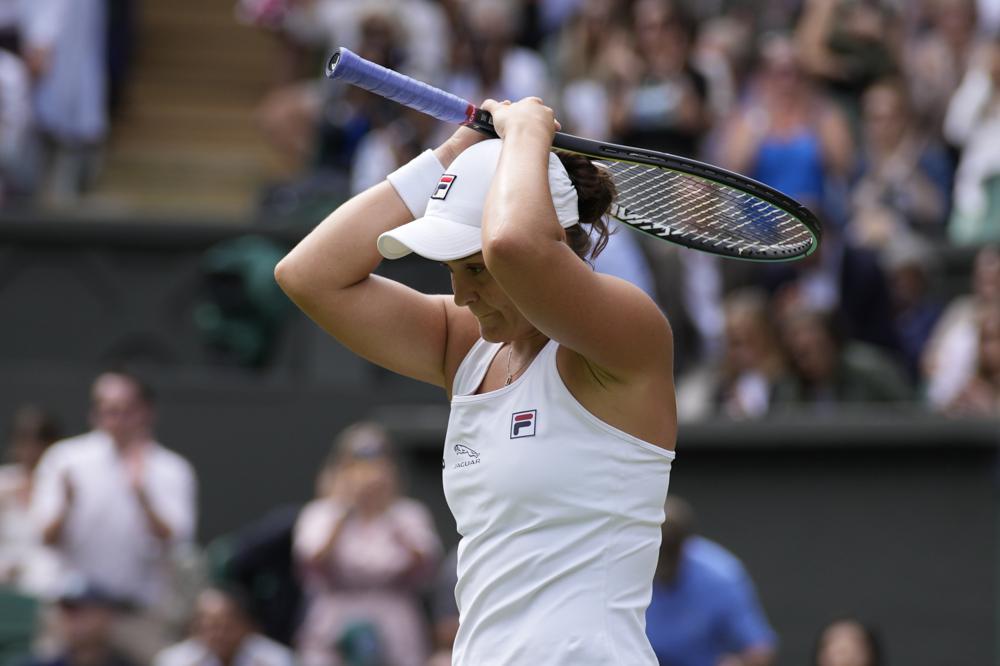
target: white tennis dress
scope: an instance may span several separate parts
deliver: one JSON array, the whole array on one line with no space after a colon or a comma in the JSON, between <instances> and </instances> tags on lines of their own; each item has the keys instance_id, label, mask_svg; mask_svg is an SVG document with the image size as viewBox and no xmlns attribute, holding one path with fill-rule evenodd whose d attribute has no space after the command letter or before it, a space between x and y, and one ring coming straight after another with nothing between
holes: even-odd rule
<instances>
[{"instance_id":1,"label":"white tennis dress","mask_svg":"<svg viewBox=\"0 0 1000 666\"><path fill-rule=\"evenodd\" d=\"M645 635L645 612L650 599L673 453L633 437L601 421L576 401L564 384L556 367L557 342L549 341L522 376L510 385L482 395L474 394L501 345L478 340L461 364L456 375L443 461L443 487L460 535L456 596L461 620L452 660L455 666L654 666L657 662Z\"/></svg>"}]
</instances>

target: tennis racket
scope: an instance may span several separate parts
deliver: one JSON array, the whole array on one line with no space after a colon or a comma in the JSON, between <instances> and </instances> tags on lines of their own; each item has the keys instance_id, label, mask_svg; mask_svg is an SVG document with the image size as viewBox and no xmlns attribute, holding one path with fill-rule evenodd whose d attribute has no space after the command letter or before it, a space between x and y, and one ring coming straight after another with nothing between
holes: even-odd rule
<instances>
[{"instance_id":1,"label":"tennis racket","mask_svg":"<svg viewBox=\"0 0 1000 666\"><path fill-rule=\"evenodd\" d=\"M586 156L611 173L618 193L609 214L625 225L649 235L701 251L734 258L770 262L800 259L817 250L822 232L815 216L803 205L775 189L744 176L705 163L660 152L606 143L557 132L553 141L553 148ZM496 138L490 114L461 98L361 58L346 48L340 48L329 58L327 77L347 82L443 121L465 125Z\"/></svg>"}]
</instances>

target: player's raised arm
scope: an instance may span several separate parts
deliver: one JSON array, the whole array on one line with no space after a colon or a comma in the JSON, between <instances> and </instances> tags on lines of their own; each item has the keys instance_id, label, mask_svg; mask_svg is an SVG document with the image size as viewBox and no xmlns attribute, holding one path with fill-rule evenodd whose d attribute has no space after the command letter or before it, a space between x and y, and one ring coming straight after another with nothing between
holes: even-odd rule
<instances>
[{"instance_id":1,"label":"player's raised arm","mask_svg":"<svg viewBox=\"0 0 1000 666\"><path fill-rule=\"evenodd\" d=\"M578 353L616 379L624 379L656 369L669 371L672 361L672 340L668 323L657 307L641 290L624 281L594 272L567 244L565 225L561 221L550 185L550 148L555 125L552 110L533 97L511 104L486 101L484 108L494 114L494 123L504 142L483 218L483 254L489 271L526 317L539 331Z\"/></svg>"},{"instance_id":2,"label":"player's raised arm","mask_svg":"<svg viewBox=\"0 0 1000 666\"><path fill-rule=\"evenodd\" d=\"M482 139L481 134L462 128L432 153L428 151L390 176L387 180L354 197L334 211L277 265L274 275L281 287L304 312L330 334L355 353L377 364L404 375L444 387L449 324L463 318L450 297L425 295L401 284L372 274L382 259L377 249L376 241L380 234L412 221L416 215L420 215L444 168L467 146ZM476 329L473 323L468 327L473 338Z\"/></svg>"}]
</instances>

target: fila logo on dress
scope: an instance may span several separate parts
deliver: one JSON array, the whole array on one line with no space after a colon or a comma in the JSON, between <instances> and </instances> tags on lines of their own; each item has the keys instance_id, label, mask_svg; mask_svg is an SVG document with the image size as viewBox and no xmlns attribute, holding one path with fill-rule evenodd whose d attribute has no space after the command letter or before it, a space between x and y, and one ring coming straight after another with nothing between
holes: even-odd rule
<instances>
[{"instance_id":1,"label":"fila logo on dress","mask_svg":"<svg viewBox=\"0 0 1000 666\"><path fill-rule=\"evenodd\" d=\"M537 410L528 410L526 411L517 412L512 415L510 438L533 437L536 433Z\"/></svg>"},{"instance_id":2,"label":"fila logo on dress","mask_svg":"<svg viewBox=\"0 0 1000 666\"><path fill-rule=\"evenodd\" d=\"M435 199L442 200L446 199L448 193L456 178L456 175L447 174L443 174L440 179L435 191L431 196L431 199Z\"/></svg>"}]
</instances>

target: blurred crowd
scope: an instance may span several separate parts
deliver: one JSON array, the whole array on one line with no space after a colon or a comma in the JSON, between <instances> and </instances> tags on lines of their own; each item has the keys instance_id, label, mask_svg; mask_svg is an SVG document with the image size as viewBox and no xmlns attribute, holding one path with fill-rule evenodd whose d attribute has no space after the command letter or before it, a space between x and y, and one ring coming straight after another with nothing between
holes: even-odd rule
<instances>
[{"instance_id":1,"label":"blurred crowd","mask_svg":"<svg viewBox=\"0 0 1000 666\"><path fill-rule=\"evenodd\" d=\"M566 132L694 157L747 174L806 202L824 222L821 252L788 266L762 266L726 261L650 241L626 230L615 234L595 268L635 282L662 306L674 328L680 418L760 418L789 408L827 410L849 403L918 403L933 411L959 415L996 415L1000 399L1000 151L1000 0L364 0L237 0L236 17L272 34L282 53L280 80L260 103L258 121L274 147L301 176L262 195L263 219L278 218L319 191L338 201L371 185L424 149L435 145L453 129L348 85L324 80L321 67L334 47L343 45L368 58L473 100L539 95L555 108ZM129 58L135 0L0 0L0 203L71 203L94 181L111 112L119 101Z\"/></svg>"},{"instance_id":2,"label":"blurred crowd","mask_svg":"<svg viewBox=\"0 0 1000 666\"><path fill-rule=\"evenodd\" d=\"M101 150L108 131L109 118L120 105L134 37L135 0L0 0L0 206L9 208L30 206L39 203L55 206L70 206L94 183L101 163Z\"/></svg>"},{"instance_id":3,"label":"blurred crowd","mask_svg":"<svg viewBox=\"0 0 1000 666\"><path fill-rule=\"evenodd\" d=\"M695 157L748 175L800 199L820 216L825 231L821 251L805 261L779 266L743 265L651 242L628 231L617 232L595 268L634 281L662 305L675 330L680 418L757 418L793 407L824 411L848 403L922 403L933 411L963 415L1000 414L1000 265L995 244L1000 234L1000 3L990 0L713 0L541 0L529 3L488 0L243 0L240 15L275 34L286 54L285 79L260 105L260 122L276 148L305 175L288 189L315 187L318 181L347 195L369 187L452 129L352 87L323 80L314 65L339 46L472 100L540 96L555 108L564 130L588 137Z\"/></svg>"},{"instance_id":4,"label":"blurred crowd","mask_svg":"<svg viewBox=\"0 0 1000 666\"><path fill-rule=\"evenodd\" d=\"M282 506L202 548L195 539L198 512L196 472L188 461L156 440L156 395L140 377L118 367L99 375L91 385L90 431L64 439L52 417L38 406L24 405L9 420L7 464L0 467L0 666L447 666L460 619L454 593L457 578L455 549L446 552L429 508L405 493L392 438L375 422L353 423L337 435L326 458L317 465L313 499L301 505ZM647 634L660 663L675 666L770 666L781 648L744 563L724 546L698 534L694 508L673 494L667 501L660 550L647 617ZM815 666L880 666L883 662L876 631L856 618L840 618L818 631L814 660Z\"/></svg>"}]
</instances>

